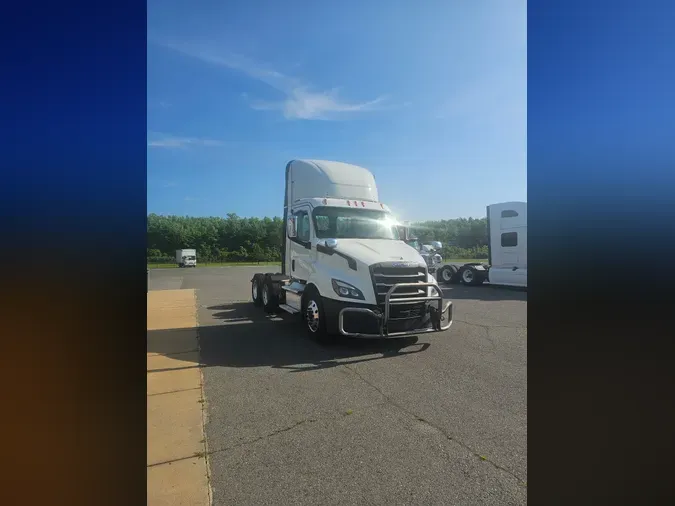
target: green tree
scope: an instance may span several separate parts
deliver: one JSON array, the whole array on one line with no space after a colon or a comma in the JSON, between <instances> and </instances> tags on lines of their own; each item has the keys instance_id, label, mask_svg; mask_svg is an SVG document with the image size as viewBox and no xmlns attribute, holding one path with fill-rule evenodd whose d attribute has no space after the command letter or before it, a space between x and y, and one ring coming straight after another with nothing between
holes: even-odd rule
<instances>
[{"instance_id":1,"label":"green tree","mask_svg":"<svg viewBox=\"0 0 675 506\"><path fill-rule=\"evenodd\" d=\"M285 227L282 219L278 217L252 218L242 218L232 212L223 217L195 217L147 215L147 258L174 257L176 249L195 248L200 261L280 261ZM445 258L487 258L487 218L459 218L457 219L430 221L415 223L412 227L413 232L424 242L439 241L444 245L443 254Z\"/></svg>"}]
</instances>

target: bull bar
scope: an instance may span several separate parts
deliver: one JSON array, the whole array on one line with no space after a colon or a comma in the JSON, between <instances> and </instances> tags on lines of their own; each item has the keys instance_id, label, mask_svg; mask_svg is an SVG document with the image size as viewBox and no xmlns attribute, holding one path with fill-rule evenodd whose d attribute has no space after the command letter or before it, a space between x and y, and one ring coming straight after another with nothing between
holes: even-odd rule
<instances>
[{"instance_id":1,"label":"bull bar","mask_svg":"<svg viewBox=\"0 0 675 506\"><path fill-rule=\"evenodd\" d=\"M438 332L446 330L452 325L452 302L448 300L444 303L441 289L437 283L427 282L423 283L399 283L392 286L385 295L384 314L378 313L369 308L353 307L343 308L339 313L338 324L340 334L351 337L372 338L394 338L431 332ZM399 332L388 333L388 327L391 305L409 304L416 302L437 302L437 306L431 316L432 328L415 329ZM368 334L347 332L344 328L344 314L350 312L367 314L377 320L379 325L379 334ZM434 296L412 297L390 299L397 289L411 287L421 288L433 287L438 295ZM447 314L447 322L443 324L443 315Z\"/></svg>"}]
</instances>

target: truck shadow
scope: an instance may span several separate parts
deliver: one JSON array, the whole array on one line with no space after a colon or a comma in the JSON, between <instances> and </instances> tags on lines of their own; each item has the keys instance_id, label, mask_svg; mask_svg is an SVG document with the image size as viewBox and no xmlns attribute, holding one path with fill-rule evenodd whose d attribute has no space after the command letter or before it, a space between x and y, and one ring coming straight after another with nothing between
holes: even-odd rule
<instances>
[{"instance_id":1,"label":"truck shadow","mask_svg":"<svg viewBox=\"0 0 675 506\"><path fill-rule=\"evenodd\" d=\"M443 291L443 297L452 300L465 299L469 300L490 301L502 301L506 300L523 301L527 302L527 291L521 288L501 287L488 285L472 286L468 286L460 284L441 284L440 286Z\"/></svg>"},{"instance_id":2,"label":"truck shadow","mask_svg":"<svg viewBox=\"0 0 675 506\"><path fill-rule=\"evenodd\" d=\"M423 352L429 348L429 342L419 343L417 337L383 340L368 340L340 337L332 344L323 346L312 341L306 335L304 328L297 315L268 315L250 302L210 306L211 318L221 323L189 329L175 329L148 331L147 352L171 355L186 362L184 368L200 367L268 367L286 369L292 372L304 372L329 368L343 365L384 359ZM190 331L198 341L200 350L199 363L195 363L196 355L172 355L175 348L173 344L177 339L183 339Z\"/></svg>"}]
</instances>

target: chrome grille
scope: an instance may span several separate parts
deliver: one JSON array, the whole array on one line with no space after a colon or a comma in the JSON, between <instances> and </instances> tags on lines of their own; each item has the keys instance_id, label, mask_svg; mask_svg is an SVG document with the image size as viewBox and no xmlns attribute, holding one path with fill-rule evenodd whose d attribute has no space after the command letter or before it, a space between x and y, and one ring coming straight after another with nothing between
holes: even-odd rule
<instances>
[{"instance_id":1,"label":"chrome grille","mask_svg":"<svg viewBox=\"0 0 675 506\"><path fill-rule=\"evenodd\" d=\"M373 265L370 269L378 305L384 306L385 297L390 288L396 284L403 283L414 283L419 282L424 283L427 279L427 269L426 265L408 265L402 266L395 262L383 263ZM399 289L392 295L391 299L404 298L418 296L426 296L426 288L405 287ZM408 305L391 306L402 309L400 310L411 309ZM413 303L412 306L419 305L419 303Z\"/></svg>"}]
</instances>

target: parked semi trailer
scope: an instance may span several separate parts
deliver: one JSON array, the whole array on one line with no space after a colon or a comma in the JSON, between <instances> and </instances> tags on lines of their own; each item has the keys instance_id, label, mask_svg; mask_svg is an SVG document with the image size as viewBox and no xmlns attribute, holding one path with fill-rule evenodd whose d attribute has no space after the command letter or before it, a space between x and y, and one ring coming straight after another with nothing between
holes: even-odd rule
<instances>
[{"instance_id":1,"label":"parked semi trailer","mask_svg":"<svg viewBox=\"0 0 675 506\"><path fill-rule=\"evenodd\" d=\"M380 202L374 177L366 168L339 162L312 160L293 160L287 164L284 203L285 238L282 249L282 273L256 273L251 280L252 301L269 313L281 311L300 315L309 336L319 341L326 341L337 335L368 338L391 338L447 330L452 322L452 302L443 298L443 293L420 254L400 239L396 221L388 207Z\"/></svg>"},{"instance_id":2,"label":"parked semi trailer","mask_svg":"<svg viewBox=\"0 0 675 506\"><path fill-rule=\"evenodd\" d=\"M433 241L428 245L422 245L410 232L410 226L406 224L406 242L419 249L439 282L446 283L460 283L473 286L488 282L494 285L521 287L527 288L527 202L506 202L487 206L488 246L488 263L467 263L462 265L446 264L437 252L442 247L441 243Z\"/></svg>"}]
</instances>

